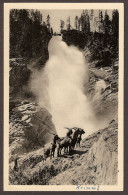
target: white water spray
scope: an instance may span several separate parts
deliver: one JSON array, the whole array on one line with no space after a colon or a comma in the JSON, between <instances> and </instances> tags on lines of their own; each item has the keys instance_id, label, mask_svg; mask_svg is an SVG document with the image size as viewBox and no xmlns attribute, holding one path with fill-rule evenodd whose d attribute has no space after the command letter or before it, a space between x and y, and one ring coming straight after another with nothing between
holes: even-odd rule
<instances>
[{"instance_id":1,"label":"white water spray","mask_svg":"<svg viewBox=\"0 0 128 195\"><path fill-rule=\"evenodd\" d=\"M46 64L44 70L38 73L36 72L33 78L31 83L32 89L36 96L37 96L38 102L41 106L46 107L52 115L53 117L52 119L55 125L57 132L59 136L65 136L66 132L65 127L79 127L85 129L86 133L86 136L90 134L99 128L99 121L97 121L91 104L83 92L83 87L86 82L88 82L88 67L82 53L76 47L72 46L67 46L66 43L61 40L61 37L53 37L49 43L49 48L48 46L49 54L49 59Z\"/></svg>"}]
</instances>

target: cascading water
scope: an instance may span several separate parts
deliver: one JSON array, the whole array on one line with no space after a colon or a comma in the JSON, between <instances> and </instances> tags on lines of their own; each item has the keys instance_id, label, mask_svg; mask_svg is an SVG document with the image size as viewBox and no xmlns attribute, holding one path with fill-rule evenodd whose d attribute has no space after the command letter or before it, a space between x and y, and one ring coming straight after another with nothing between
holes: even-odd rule
<instances>
[{"instance_id":1,"label":"cascading water","mask_svg":"<svg viewBox=\"0 0 128 195\"><path fill-rule=\"evenodd\" d=\"M84 84L88 82L88 66L81 51L73 46L69 46L64 42L63 42L61 37L56 36L51 39L48 46L49 54L49 59L46 64L44 69L42 71L34 73L33 80L32 78L31 85L32 90L37 97L38 103L41 106L45 107L49 110L52 115L52 119L55 125L57 132L59 136L66 136L66 131L65 127L79 127L85 129L86 133L86 136L98 129L101 125L101 123L99 127L99 121L97 121L91 103L83 92L84 88L83 89Z\"/></svg>"}]
</instances>

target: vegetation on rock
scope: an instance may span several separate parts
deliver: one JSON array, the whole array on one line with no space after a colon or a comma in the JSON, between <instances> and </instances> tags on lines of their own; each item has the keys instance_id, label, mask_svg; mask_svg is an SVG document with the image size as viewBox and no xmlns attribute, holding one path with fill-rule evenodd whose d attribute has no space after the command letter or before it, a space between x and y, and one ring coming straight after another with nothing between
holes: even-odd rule
<instances>
[{"instance_id":1,"label":"vegetation on rock","mask_svg":"<svg viewBox=\"0 0 128 195\"><path fill-rule=\"evenodd\" d=\"M93 15L91 11L89 15L88 10L84 10L82 13L80 18L79 19L76 15L75 20L75 28L77 29L68 28L64 31L64 25L62 25L62 20L61 23L61 31L63 38L64 41L69 45L74 45L84 50L89 49L90 53L91 53L90 60L90 61L97 60L98 60L97 66L111 66L114 60L118 58L118 51L119 31L119 15L118 10L113 10L111 20L106 10L105 14L103 19L103 16L102 11L99 11L99 15L98 18L94 18L95 24L93 28L94 29L90 29L90 23L92 20Z\"/></svg>"},{"instance_id":2,"label":"vegetation on rock","mask_svg":"<svg viewBox=\"0 0 128 195\"><path fill-rule=\"evenodd\" d=\"M48 58L48 43L52 36L51 31L50 24L50 20L48 17L47 24L46 23L42 21L42 14L38 11L22 9L18 10L14 9L10 11L10 58L17 58L21 57L26 59L30 61L35 59L38 66L40 65L44 65Z\"/></svg>"}]
</instances>

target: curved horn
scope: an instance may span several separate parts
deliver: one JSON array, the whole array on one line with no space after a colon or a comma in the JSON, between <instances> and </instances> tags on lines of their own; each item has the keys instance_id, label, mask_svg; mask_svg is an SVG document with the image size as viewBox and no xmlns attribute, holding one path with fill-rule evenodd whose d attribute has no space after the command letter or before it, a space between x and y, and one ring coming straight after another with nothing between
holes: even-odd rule
<instances>
[{"instance_id":1,"label":"curved horn","mask_svg":"<svg viewBox=\"0 0 128 195\"><path fill-rule=\"evenodd\" d=\"M68 129L69 129L71 128L65 127L63 128Z\"/></svg>"},{"instance_id":2,"label":"curved horn","mask_svg":"<svg viewBox=\"0 0 128 195\"><path fill-rule=\"evenodd\" d=\"M50 132L46 132L53 135L57 135L55 134Z\"/></svg>"}]
</instances>

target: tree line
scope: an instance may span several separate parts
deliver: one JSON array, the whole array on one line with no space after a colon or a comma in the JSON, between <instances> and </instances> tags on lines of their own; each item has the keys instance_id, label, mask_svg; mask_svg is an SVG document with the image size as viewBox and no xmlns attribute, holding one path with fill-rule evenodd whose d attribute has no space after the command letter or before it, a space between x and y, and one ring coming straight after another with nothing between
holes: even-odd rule
<instances>
[{"instance_id":1,"label":"tree line","mask_svg":"<svg viewBox=\"0 0 128 195\"><path fill-rule=\"evenodd\" d=\"M43 17L39 10L18 9L12 9L10 12L10 58L20 57L24 57L28 59L34 58L44 54L48 55L47 46L50 39L53 33L53 30L50 24L50 16L48 15L45 23L43 20Z\"/></svg>"},{"instance_id":2,"label":"tree line","mask_svg":"<svg viewBox=\"0 0 128 195\"><path fill-rule=\"evenodd\" d=\"M80 17L76 16L74 19L74 27L72 27L70 17L68 17L66 23L62 20L60 20L60 30L62 34L65 30L69 32L69 31L73 31L76 33L76 37L82 36L82 42L80 47L82 48L85 43L90 49L92 53L94 58L98 58L101 56L103 57L101 50L107 50L112 51L112 57L117 58L118 56L118 51L119 31L119 14L118 10L114 10L112 11L112 15L111 19L106 9L104 16L102 10L99 10L97 16L95 16L94 11L95 10L83 10ZM95 51L97 50L98 52Z\"/></svg>"},{"instance_id":3,"label":"tree line","mask_svg":"<svg viewBox=\"0 0 128 195\"><path fill-rule=\"evenodd\" d=\"M83 10L80 17L76 16L74 19L74 27L72 27L71 20L70 16L65 23L62 19L60 22L60 28L62 35L65 30L69 33L68 39L69 37L69 44L73 44L83 49L86 45L92 53L93 58L98 59L102 58L107 55L116 58L118 57L118 52L119 30L119 15L118 10L113 10L111 19L106 9L104 16L101 9L96 17L93 10ZM45 64L45 63L48 58L48 43L51 38L53 34L53 30L50 23L50 15L47 15L46 21L47 22L43 21L43 16L41 12L37 10L21 9L18 10L13 8L10 12L10 58L23 57L29 59L37 58L41 57L41 63Z\"/></svg>"}]
</instances>

